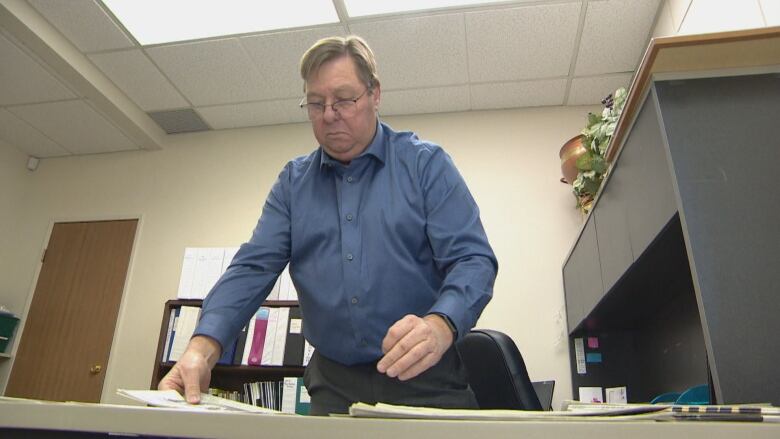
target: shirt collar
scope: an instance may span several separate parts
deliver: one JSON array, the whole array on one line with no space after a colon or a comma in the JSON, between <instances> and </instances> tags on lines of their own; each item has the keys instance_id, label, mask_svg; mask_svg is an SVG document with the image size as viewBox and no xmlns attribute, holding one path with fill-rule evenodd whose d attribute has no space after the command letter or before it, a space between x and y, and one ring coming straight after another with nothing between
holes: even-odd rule
<instances>
[{"instance_id":1,"label":"shirt collar","mask_svg":"<svg viewBox=\"0 0 780 439\"><path fill-rule=\"evenodd\" d=\"M386 126L377 119L377 126L374 138L365 150L354 159L358 159L364 156L374 156L380 163L384 164L386 160L386 149L384 131L385 127ZM329 156L320 145L320 167L330 167L341 163Z\"/></svg>"}]
</instances>

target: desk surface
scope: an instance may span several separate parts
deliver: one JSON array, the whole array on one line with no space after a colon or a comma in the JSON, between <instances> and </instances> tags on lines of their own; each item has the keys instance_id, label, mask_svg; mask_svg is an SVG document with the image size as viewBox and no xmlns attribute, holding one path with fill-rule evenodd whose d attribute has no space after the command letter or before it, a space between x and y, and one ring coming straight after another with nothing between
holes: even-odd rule
<instances>
[{"instance_id":1,"label":"desk surface","mask_svg":"<svg viewBox=\"0 0 780 439\"><path fill-rule=\"evenodd\" d=\"M285 438L334 438L363 437L395 439L416 437L453 439L479 437L489 439L512 438L570 438L597 437L601 439L650 438L704 438L709 439L747 437L756 439L780 437L780 424L758 423L692 422L663 422L647 421L625 422L570 422L448 421L361 419L342 417L269 416L244 413L206 413L142 407L73 403L55 403L18 400L10 401L0 401L0 437L5 429L37 429L201 438L253 438L262 437Z\"/></svg>"}]
</instances>

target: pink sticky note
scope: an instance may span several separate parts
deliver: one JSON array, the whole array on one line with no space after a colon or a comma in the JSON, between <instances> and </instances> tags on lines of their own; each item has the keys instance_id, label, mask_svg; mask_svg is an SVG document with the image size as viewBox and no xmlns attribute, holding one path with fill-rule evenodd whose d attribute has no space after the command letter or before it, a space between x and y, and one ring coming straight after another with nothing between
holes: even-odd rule
<instances>
[{"instance_id":1,"label":"pink sticky note","mask_svg":"<svg viewBox=\"0 0 780 439\"><path fill-rule=\"evenodd\" d=\"M589 337L588 336L587 341L588 348L592 349L596 349L599 348L599 342L598 337Z\"/></svg>"}]
</instances>

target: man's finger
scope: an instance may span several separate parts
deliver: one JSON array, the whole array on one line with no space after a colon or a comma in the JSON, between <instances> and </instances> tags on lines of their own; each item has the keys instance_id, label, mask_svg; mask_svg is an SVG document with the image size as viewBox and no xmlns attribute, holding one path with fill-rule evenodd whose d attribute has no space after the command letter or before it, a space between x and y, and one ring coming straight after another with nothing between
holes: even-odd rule
<instances>
[{"instance_id":1,"label":"man's finger","mask_svg":"<svg viewBox=\"0 0 780 439\"><path fill-rule=\"evenodd\" d=\"M420 318L417 324L387 352L377 365L377 369L382 373L388 373L389 376L393 377L397 375L424 356L430 348L426 347L430 330ZM418 348L424 349L421 353Z\"/></svg>"},{"instance_id":2,"label":"man's finger","mask_svg":"<svg viewBox=\"0 0 780 439\"><path fill-rule=\"evenodd\" d=\"M386 372L389 377L396 377L401 375L408 369L412 367L433 351L428 340L423 340L410 348L391 365L387 368Z\"/></svg>"},{"instance_id":3,"label":"man's finger","mask_svg":"<svg viewBox=\"0 0 780 439\"><path fill-rule=\"evenodd\" d=\"M188 403L195 404L200 403L200 395L201 391L200 386L200 378L196 370L190 370L186 371L182 370L181 372L185 393L184 395Z\"/></svg>"},{"instance_id":4,"label":"man's finger","mask_svg":"<svg viewBox=\"0 0 780 439\"><path fill-rule=\"evenodd\" d=\"M395 323L389 328L387 333L382 342L382 351L386 354L404 337L415 327L416 321L419 317L412 315L408 315Z\"/></svg>"},{"instance_id":5,"label":"man's finger","mask_svg":"<svg viewBox=\"0 0 780 439\"><path fill-rule=\"evenodd\" d=\"M438 362L440 358L435 352L430 352L420 360L415 363L410 367L397 376L399 380L404 381L411 379L417 376L425 371Z\"/></svg>"}]
</instances>

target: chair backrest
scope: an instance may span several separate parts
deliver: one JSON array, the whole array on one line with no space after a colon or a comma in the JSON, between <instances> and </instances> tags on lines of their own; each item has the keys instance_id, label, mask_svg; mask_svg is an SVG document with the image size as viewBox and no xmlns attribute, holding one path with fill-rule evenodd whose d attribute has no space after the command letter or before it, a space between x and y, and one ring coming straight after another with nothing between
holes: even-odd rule
<instances>
[{"instance_id":1,"label":"chair backrest","mask_svg":"<svg viewBox=\"0 0 780 439\"><path fill-rule=\"evenodd\" d=\"M469 378L469 383L475 394L478 403L481 409L496 409L543 410L530 380L522 357L517 347L510 337L498 331L480 329L474 330L467 334L458 342L457 347L466 368Z\"/></svg>"}]
</instances>

